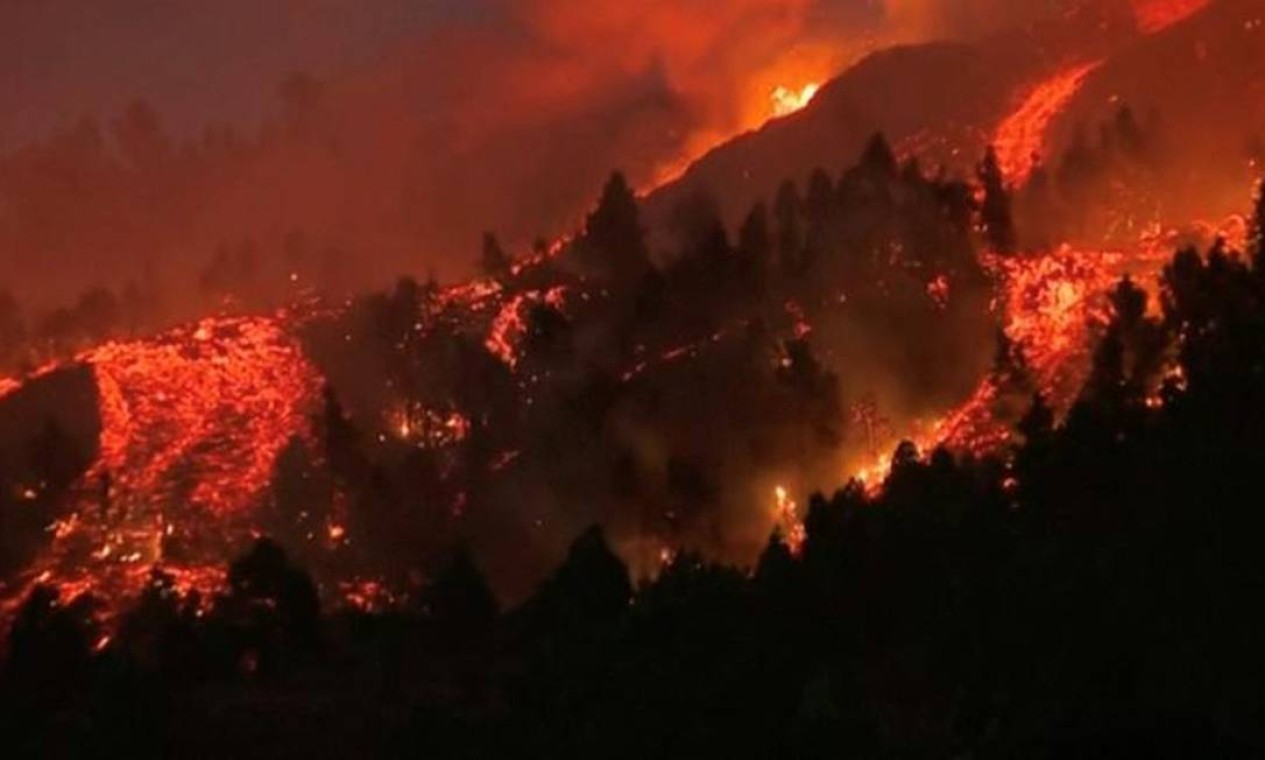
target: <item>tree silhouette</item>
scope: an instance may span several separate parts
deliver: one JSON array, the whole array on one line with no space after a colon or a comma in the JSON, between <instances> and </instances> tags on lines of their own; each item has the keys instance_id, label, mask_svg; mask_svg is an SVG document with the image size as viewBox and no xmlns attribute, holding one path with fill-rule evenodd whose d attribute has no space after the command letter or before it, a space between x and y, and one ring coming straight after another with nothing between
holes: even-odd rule
<instances>
[{"instance_id":1,"label":"tree silhouette","mask_svg":"<svg viewBox=\"0 0 1265 760\"><path fill-rule=\"evenodd\" d=\"M271 667L286 648L293 646L301 650L314 648L320 640L320 604L315 585L307 573L291 564L284 550L269 538L259 538L248 553L230 564L228 575L229 591L221 605L230 620L241 626L259 649L260 667Z\"/></svg>"},{"instance_id":2,"label":"tree silhouette","mask_svg":"<svg viewBox=\"0 0 1265 760\"><path fill-rule=\"evenodd\" d=\"M868 141L861 158L858 167L867 177L877 180L891 180L897 176L899 169L897 158L886 136L882 133L876 133Z\"/></svg>"},{"instance_id":3,"label":"tree silhouette","mask_svg":"<svg viewBox=\"0 0 1265 760\"><path fill-rule=\"evenodd\" d=\"M445 629L459 635L467 635L485 632L495 621L499 613L499 605L496 599L468 549L464 546L459 546L449 561L430 584L423 591L420 601L424 615L439 624Z\"/></svg>"},{"instance_id":4,"label":"tree silhouette","mask_svg":"<svg viewBox=\"0 0 1265 760\"><path fill-rule=\"evenodd\" d=\"M579 248L583 261L588 267L618 283L636 284L650 267L637 201L623 174L616 171L610 178L604 188L596 209L587 217L584 228L584 235Z\"/></svg>"},{"instance_id":5,"label":"tree silhouette","mask_svg":"<svg viewBox=\"0 0 1265 760\"><path fill-rule=\"evenodd\" d=\"M490 232L486 232L483 237L479 268L486 276L497 278L503 277L510 271L513 261L504 250L496 236Z\"/></svg>"},{"instance_id":6,"label":"tree silhouette","mask_svg":"<svg viewBox=\"0 0 1265 760\"><path fill-rule=\"evenodd\" d=\"M65 603L56 589L38 584L29 593L18 612L8 635L8 653L5 665L9 677L36 702L64 699L68 690L75 688L86 675L90 663L93 631L92 618L93 602L85 596Z\"/></svg>"},{"instance_id":7,"label":"tree silhouette","mask_svg":"<svg viewBox=\"0 0 1265 760\"><path fill-rule=\"evenodd\" d=\"M632 588L626 565L609 547L603 530L596 525L585 531L571 546L564 561L550 578L545 581L530 604L536 614L543 617L556 627L581 626L611 622L625 611L632 596Z\"/></svg>"},{"instance_id":8,"label":"tree silhouette","mask_svg":"<svg viewBox=\"0 0 1265 760\"><path fill-rule=\"evenodd\" d=\"M983 189L983 201L981 209L981 222L989 248L1001 253L1014 253L1016 245L1016 234L1011 209L1011 201L995 148L990 146L977 171L977 177Z\"/></svg>"}]
</instances>

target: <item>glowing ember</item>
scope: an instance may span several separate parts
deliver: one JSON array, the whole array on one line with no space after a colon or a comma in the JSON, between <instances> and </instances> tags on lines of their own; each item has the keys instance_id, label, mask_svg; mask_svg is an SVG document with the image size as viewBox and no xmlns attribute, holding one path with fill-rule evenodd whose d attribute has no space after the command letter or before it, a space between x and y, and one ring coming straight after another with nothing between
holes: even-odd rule
<instances>
[{"instance_id":1,"label":"glowing ember","mask_svg":"<svg viewBox=\"0 0 1265 760\"><path fill-rule=\"evenodd\" d=\"M485 343L485 348L512 369L516 367L519 361L519 343L528 330L527 316L530 306L544 304L559 310L564 303L566 291L564 287L558 286L545 291L531 291L516 295L503 305L494 320Z\"/></svg>"},{"instance_id":2,"label":"glowing ember","mask_svg":"<svg viewBox=\"0 0 1265 760\"><path fill-rule=\"evenodd\" d=\"M402 406L389 412L386 421L388 430L392 431L399 440L408 442L419 448L441 448L454 445L465 439L470 433L471 425L469 419L454 409L443 412L427 408L419 404Z\"/></svg>"},{"instance_id":3,"label":"glowing ember","mask_svg":"<svg viewBox=\"0 0 1265 760\"><path fill-rule=\"evenodd\" d=\"M939 309L943 310L947 308L951 294L951 284L948 277L942 274L936 277L927 284L926 289L928 295Z\"/></svg>"},{"instance_id":4,"label":"glowing ember","mask_svg":"<svg viewBox=\"0 0 1265 760\"><path fill-rule=\"evenodd\" d=\"M379 580L367 579L358 579L338 584L342 599L347 608L367 614L379 612L395 607L401 599L385 584Z\"/></svg>"},{"instance_id":5,"label":"glowing ember","mask_svg":"<svg viewBox=\"0 0 1265 760\"><path fill-rule=\"evenodd\" d=\"M1083 86L1087 78L1104 62L1097 61L1073 66L1060 71L1047 80L1039 84L1023 97L1020 105L996 130L993 141L1003 173L1015 185L1022 185L1033 171L1035 159L1043 152L1048 127Z\"/></svg>"}]
</instances>

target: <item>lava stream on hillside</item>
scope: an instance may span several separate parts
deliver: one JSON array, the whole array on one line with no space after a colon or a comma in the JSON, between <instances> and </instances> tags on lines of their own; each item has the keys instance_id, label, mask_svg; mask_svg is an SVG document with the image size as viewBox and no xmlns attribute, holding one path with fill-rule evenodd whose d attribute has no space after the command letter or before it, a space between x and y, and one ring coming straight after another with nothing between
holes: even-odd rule
<instances>
[{"instance_id":1,"label":"lava stream on hillside","mask_svg":"<svg viewBox=\"0 0 1265 760\"><path fill-rule=\"evenodd\" d=\"M87 591L110 607L139 593L155 566L172 576L182 591L196 590L205 596L219 588L226 560L255 534L254 512L266 495L278 454L291 440L311 438L311 420L320 396L321 377L306 359L284 315L273 317L212 318L170 331L153 339L108 343L80 354L73 363L92 369L101 426L95 461L77 484L70 513L49 525L49 544L13 587L5 590L6 606L11 609L34 583L53 585L66 602Z\"/></svg>"},{"instance_id":2,"label":"lava stream on hillside","mask_svg":"<svg viewBox=\"0 0 1265 760\"><path fill-rule=\"evenodd\" d=\"M993 141L1003 173L1014 185L1022 185L1030 176L1046 147L1044 143L1050 125L1080 90L1090 75L1103 64L1103 60L1074 65L1059 71L1030 89L1014 111L997 129Z\"/></svg>"}]
</instances>

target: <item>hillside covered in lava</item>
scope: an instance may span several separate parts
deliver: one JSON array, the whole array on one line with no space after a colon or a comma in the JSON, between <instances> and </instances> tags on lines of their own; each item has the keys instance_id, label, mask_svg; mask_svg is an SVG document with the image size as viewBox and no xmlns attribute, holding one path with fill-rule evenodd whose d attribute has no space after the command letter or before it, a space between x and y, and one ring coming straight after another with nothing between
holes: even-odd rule
<instances>
[{"instance_id":1,"label":"hillside covered in lava","mask_svg":"<svg viewBox=\"0 0 1265 760\"><path fill-rule=\"evenodd\" d=\"M1107 3L1060 2L949 36L886 27L873 52L816 57L755 110L700 95L717 83L681 63L712 59L712 43L666 36L655 80L679 97L655 116L594 91L564 73L606 30L604 16L520 9L534 34L578 34L543 64L529 45L484 54L473 70L518 83L524 55L541 87L506 106L506 133L466 123L483 112L462 97L442 118L395 111L372 87L388 69L412 90L417 65L479 49L491 21L462 49L420 52L406 45L326 86L302 75L286 82L284 119L246 140L224 131L177 152L149 106L131 107L107 140L91 123L0 157L0 240L21 262L69 260L91 239L102 252L66 281L0 299L0 722L27 753L55 734L60 755L100 746L150 754L273 752L320 743L336 754L396 754L423 744L450 755L783 756L1034 756L1261 751L1259 624L1248 611L1265 577L1258 554L1265 345L1264 18L1249 0L1125 0ZM468 229L476 209L497 229L504 205L468 202L467 176L517 190L547 236L528 244L521 218L471 241L463 262L403 253ZM560 125L543 170L509 160L538 122ZM937 26L953 15L936 3L886 4L888 14ZM468 136L441 159L413 153L447 128ZM814 51L867 18L821 19ZM566 161L608 122L621 125L603 151ZM739 13L732 39L774 46ZM588 165L609 155L628 159L628 172ZM647 148L646 133L670 133L671 150ZM432 229L450 203L461 208L441 235ZM824 18L811 2L782 21ZM405 142L413 164L385 173ZM480 172L500 155L505 182ZM572 95L598 115L575 116ZM843 69L817 78L822 59Z\"/></svg>"},{"instance_id":2,"label":"hillside covered in lava","mask_svg":"<svg viewBox=\"0 0 1265 760\"><path fill-rule=\"evenodd\" d=\"M17 753L74 754L89 749L134 754L272 752L296 749L393 755L421 748L442 756L605 751L617 757L711 753L829 757L842 747L880 755L935 754L958 748L998 756L1119 754L1254 756L1265 744L1259 724L1260 621L1253 604L1265 576L1258 554L1265 341L1265 206L1254 214L1246 252L1219 241L1206 251L1188 247L1163 260L1155 299L1126 276L1104 293L1105 311L1073 395L1066 401L1040 391L1041 361L1002 339L987 380L926 451L910 440L897 446L877 481L855 479L832 496L814 495L801 514L788 491L777 489L773 513L781 520L751 566L736 566L703 552L667 549L652 576L632 569L600 526L583 531L524 601L504 608L480 569L495 555L459 547L408 597L388 597L390 586L345 586L347 606L321 602L328 568L295 533L330 493L346 497L346 520L327 539L394 547L418 546L389 497L444 480L444 462L479 435L476 422L416 411L394 418L396 441L384 428L374 449L330 392L315 424L317 463L297 443L281 456L273 500L246 519L277 531L246 542L236 560L207 568L222 585L205 597L189 574L187 536L227 528L226 504L185 492L183 509L154 534L163 562L146 569L137 560L133 602L112 607L109 552L75 556L68 544L13 611L0 687L1 719ZM30 467L45 479L20 492L29 511L75 493L74 440L52 428L32 443ZM55 540L115 543L135 526L125 490L107 482L95 497L100 515L72 515ZM554 356L562 318L537 309L508 364L545 373L570 365ZM640 407L646 429L684 418L707 398L668 403L681 374L633 368L638 388L663 401ZM774 373L813 420L834 419L837 411L810 406L829 376L804 370L803 336ZM544 468L531 458L574 459L580 455L548 437L548 451L489 457L493 471ZM91 395L85 372L61 370L17 394ZM621 194L616 180L584 236L549 261L582 260ZM383 316L421 294L405 286L352 308L380 330ZM601 417L569 395L556 401L544 373L526 386L534 405L553 403L590 422ZM731 377L742 366L698 350L662 361L722 367ZM240 340L247 325L213 327L201 340ZM459 496L448 518L488 508L479 499ZM1017 413L1010 433L977 436L1001 423L1010 398ZM65 583L66 567L91 568L88 586ZM460 327L436 340L461 357ZM736 424L712 417L709 434L734 436ZM614 297L588 319L622 314ZM200 338L173 332L159 346ZM520 410L523 427L549 428ZM340 350L312 348L328 362Z\"/></svg>"},{"instance_id":3,"label":"hillside covered in lava","mask_svg":"<svg viewBox=\"0 0 1265 760\"><path fill-rule=\"evenodd\" d=\"M1131 276L1153 293L1161 262L1179 244L1245 239L1247 204L1258 114L1235 106L1261 80L1251 4L1224 2L1085 7L969 43L912 45L876 53L823 87L806 107L715 149L676 181L639 198L622 174L612 177L575 233L512 256L488 233L472 279L451 286L408 276L377 296L351 296L315 286L302 236L286 238L286 261L266 262L250 244L221 250L200 275L196 303L223 315L153 332L176 313L143 286L119 295L100 287L26 328L17 304L0 299L7 362L31 378L0 383L13 499L38 502L8 530L7 594L16 601L34 581L56 578L82 591L106 570L111 596L134 593L150 564L176 564L205 592L219 583L212 567L254 535L272 534L320 568L327 599L404 596L456 540L468 542L483 557L501 593L522 596L587 524L602 523L637 572L653 573L661 557L687 545L731 561L751 562L771 529L800 530L790 495L832 489L852 477L880 483L890 451L902 438L979 454L1005 441L1027 393L1039 391L1064 410L1074 398L1110 309L1105 296L1118 277ZM1198 109L1172 100L1168 70L1181 70ZM907 99L888 94L949 73L944 85ZM35 450L59 442L63 461L34 466ZM1219 131L1209 140L1187 139L1207 120ZM1024 365L1022 383L1004 376L1013 362Z\"/></svg>"},{"instance_id":4,"label":"hillside covered in lava","mask_svg":"<svg viewBox=\"0 0 1265 760\"><path fill-rule=\"evenodd\" d=\"M1242 186L1251 182L1263 159L1257 142L1265 119L1257 110L1262 77L1259 49L1259 8L1252 0L1177 1L1133 4L1091 3L1071 7L1064 15L969 43L904 46L874 54L824 86L806 109L719 147L700 159L678 181L652 193L650 216L659 219L684 197L702 191L717 193L726 219L735 225L749 206L787 176L804 182L815 168L847 166L875 130L884 132L902 158L918 158L928 167L967 174L989 144L996 146L1009 179L1020 185L1037 163L1055 175L1074 175L1078 157L1109 137L1098 129L1124 107L1151 130L1164 164L1153 169L1144 221L1173 226L1242 211Z\"/></svg>"}]
</instances>

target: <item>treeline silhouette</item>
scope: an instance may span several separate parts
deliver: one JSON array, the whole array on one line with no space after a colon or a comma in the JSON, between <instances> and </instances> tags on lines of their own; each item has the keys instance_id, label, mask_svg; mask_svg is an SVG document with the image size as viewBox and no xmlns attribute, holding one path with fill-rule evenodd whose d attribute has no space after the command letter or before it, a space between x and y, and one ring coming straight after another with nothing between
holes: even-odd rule
<instances>
[{"instance_id":1,"label":"treeline silhouette","mask_svg":"<svg viewBox=\"0 0 1265 760\"><path fill-rule=\"evenodd\" d=\"M883 492L872 496L856 484L809 504L806 541L797 555L775 534L752 569L717 564L689 551L673 555L652 579L635 582L599 528L583 532L562 562L523 605L502 611L470 553L459 549L407 607L373 614L321 613L315 585L278 545L265 538L229 568L229 586L212 600L182 598L161 571L109 641L100 640L89 601L66 604L47 588L31 593L10 631L2 691L5 745L16 754L426 754L434 756L982 756L986 757L1251 756L1265 751L1260 686L1265 670L1265 620L1257 610L1265 579L1261 473L1265 461L1265 259L1259 214L1250 252L1181 250L1164 271L1160 313L1149 315L1144 293L1126 279L1113 293L1114 319L1101 338L1086 387L1062 423L1038 396L1019 425L1014 450L979 459L900 446Z\"/></svg>"},{"instance_id":2,"label":"treeline silhouette","mask_svg":"<svg viewBox=\"0 0 1265 760\"><path fill-rule=\"evenodd\" d=\"M849 420L857 409L880 409L894 420L934 414L966 397L989 365L995 331L991 285L978 260L977 209L968 183L927 176L916 163L900 164L883 138L876 136L856 165L834 175L819 169L804 183L785 182L769 202L756 205L734 234L726 229L711 198L697 195L680 205L662 236L644 230L637 201L623 176L613 175L578 234L549 257L542 243L533 259L512 259L489 234L478 255L505 304L524 297L513 368L487 350L488 321L497 311L445 306L447 291L433 283L404 279L391 291L359 298L336 319L313 325L305 336L309 352L330 383L339 409L319 427L339 431L337 448L307 455L332 463L337 486L351 495L351 531L368 557L402 578L427 547L442 549L464 534L483 558L498 590L521 596L558 560L569 538L590 523L602 523L622 550L643 555L636 567L655 563L662 545L691 544L713 556L750 560L761 551L775 476L788 485L834 487L843 458L869 455L873 437ZM447 447L420 449L380 422L401 408L461 413L471 424L468 437ZM285 482L312 483L298 450L282 471ZM324 514L308 497L289 502L288 514ZM288 547L310 529L280 519ZM459 498L464 505L458 519L446 507ZM560 303L540 296L561 291Z\"/></svg>"}]
</instances>

